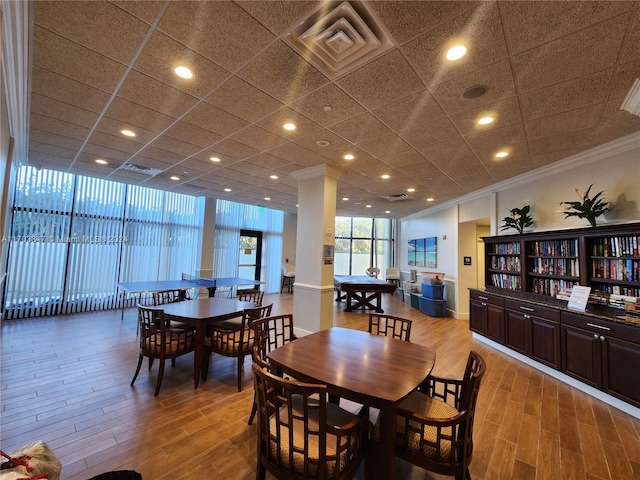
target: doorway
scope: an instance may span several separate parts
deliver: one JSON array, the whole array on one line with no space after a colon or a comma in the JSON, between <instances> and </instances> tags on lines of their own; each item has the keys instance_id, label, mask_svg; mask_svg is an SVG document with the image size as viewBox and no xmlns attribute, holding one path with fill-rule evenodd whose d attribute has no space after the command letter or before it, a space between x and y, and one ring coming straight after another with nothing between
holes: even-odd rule
<instances>
[{"instance_id":1,"label":"doorway","mask_svg":"<svg viewBox=\"0 0 640 480\"><path fill-rule=\"evenodd\" d=\"M262 251L262 232L250 230L241 230L239 244L239 266L238 270L240 278L260 280Z\"/></svg>"}]
</instances>

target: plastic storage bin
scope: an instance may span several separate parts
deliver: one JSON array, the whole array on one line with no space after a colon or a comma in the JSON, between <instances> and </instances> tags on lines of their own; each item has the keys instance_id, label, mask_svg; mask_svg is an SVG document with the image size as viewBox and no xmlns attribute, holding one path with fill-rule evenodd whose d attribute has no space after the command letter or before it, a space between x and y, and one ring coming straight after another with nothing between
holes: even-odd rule
<instances>
[{"instance_id":1,"label":"plastic storage bin","mask_svg":"<svg viewBox=\"0 0 640 480\"><path fill-rule=\"evenodd\" d=\"M419 297L419 308L421 312L427 315L434 317L445 317L446 300L436 300L424 297Z\"/></svg>"},{"instance_id":2,"label":"plastic storage bin","mask_svg":"<svg viewBox=\"0 0 640 480\"><path fill-rule=\"evenodd\" d=\"M411 296L411 306L417 309L419 308L419 299L422 298L419 293L412 293Z\"/></svg>"},{"instance_id":3,"label":"plastic storage bin","mask_svg":"<svg viewBox=\"0 0 640 480\"><path fill-rule=\"evenodd\" d=\"M422 295L427 298L441 300L444 298L444 285L434 285L422 283Z\"/></svg>"},{"instance_id":4,"label":"plastic storage bin","mask_svg":"<svg viewBox=\"0 0 640 480\"><path fill-rule=\"evenodd\" d=\"M423 282L428 284L435 285L442 285L444 281L445 273L439 272L433 272L425 271L421 273L421 277Z\"/></svg>"}]
</instances>

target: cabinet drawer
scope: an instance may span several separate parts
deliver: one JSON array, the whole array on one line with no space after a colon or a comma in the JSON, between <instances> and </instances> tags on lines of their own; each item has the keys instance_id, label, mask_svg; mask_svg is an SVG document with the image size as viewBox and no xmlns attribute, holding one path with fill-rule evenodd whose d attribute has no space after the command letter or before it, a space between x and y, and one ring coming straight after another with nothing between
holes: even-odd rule
<instances>
[{"instance_id":1,"label":"cabinet drawer","mask_svg":"<svg viewBox=\"0 0 640 480\"><path fill-rule=\"evenodd\" d=\"M505 301L503 297L496 296L482 292L470 291L470 299L475 300L489 304L499 306L504 306Z\"/></svg>"},{"instance_id":2,"label":"cabinet drawer","mask_svg":"<svg viewBox=\"0 0 640 480\"><path fill-rule=\"evenodd\" d=\"M636 343L640 343L640 328L600 319L584 315L577 314L569 312L562 312L561 317L563 324L574 326L595 333L605 336L610 336Z\"/></svg>"},{"instance_id":3,"label":"cabinet drawer","mask_svg":"<svg viewBox=\"0 0 640 480\"><path fill-rule=\"evenodd\" d=\"M535 304L509 299L505 299L505 308L507 309L542 318L556 322L560 322L560 311L552 308L545 307Z\"/></svg>"}]
</instances>

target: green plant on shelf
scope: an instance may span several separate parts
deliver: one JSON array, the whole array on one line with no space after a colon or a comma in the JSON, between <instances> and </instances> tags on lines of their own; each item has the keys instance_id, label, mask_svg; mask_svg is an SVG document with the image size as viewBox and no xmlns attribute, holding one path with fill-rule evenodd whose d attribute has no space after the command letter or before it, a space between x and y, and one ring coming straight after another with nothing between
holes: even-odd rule
<instances>
[{"instance_id":1,"label":"green plant on shelf","mask_svg":"<svg viewBox=\"0 0 640 480\"><path fill-rule=\"evenodd\" d=\"M596 219L605 213L605 212L610 210L608 201L606 201L602 198L603 191L599 192L592 198L589 197L590 191L593 186L592 183L582 197L576 187L575 192L581 197L581 201L569 201L561 202L561 204L568 205L571 210L564 212L565 218L568 218L574 216L587 219L592 227L596 227Z\"/></svg>"},{"instance_id":2,"label":"green plant on shelf","mask_svg":"<svg viewBox=\"0 0 640 480\"><path fill-rule=\"evenodd\" d=\"M533 219L529 214L531 209L529 205L525 205L521 208L517 208L509 209L511 216L504 217L503 221L504 225L502 226L501 231L511 229L515 229L521 234L523 233L524 229L534 224Z\"/></svg>"}]
</instances>

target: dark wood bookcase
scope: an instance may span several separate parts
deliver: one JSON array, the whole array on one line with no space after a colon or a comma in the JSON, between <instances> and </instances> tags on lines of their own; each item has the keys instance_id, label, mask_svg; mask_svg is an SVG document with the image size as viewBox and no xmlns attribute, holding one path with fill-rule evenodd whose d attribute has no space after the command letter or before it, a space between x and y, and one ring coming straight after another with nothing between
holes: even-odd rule
<instances>
[{"instance_id":1,"label":"dark wood bookcase","mask_svg":"<svg viewBox=\"0 0 640 480\"><path fill-rule=\"evenodd\" d=\"M640 297L640 223L632 223L565 230L483 237L485 248L485 287L492 289L535 294L550 297L559 298L576 284L590 286L592 290L610 294L624 295Z\"/></svg>"}]
</instances>

